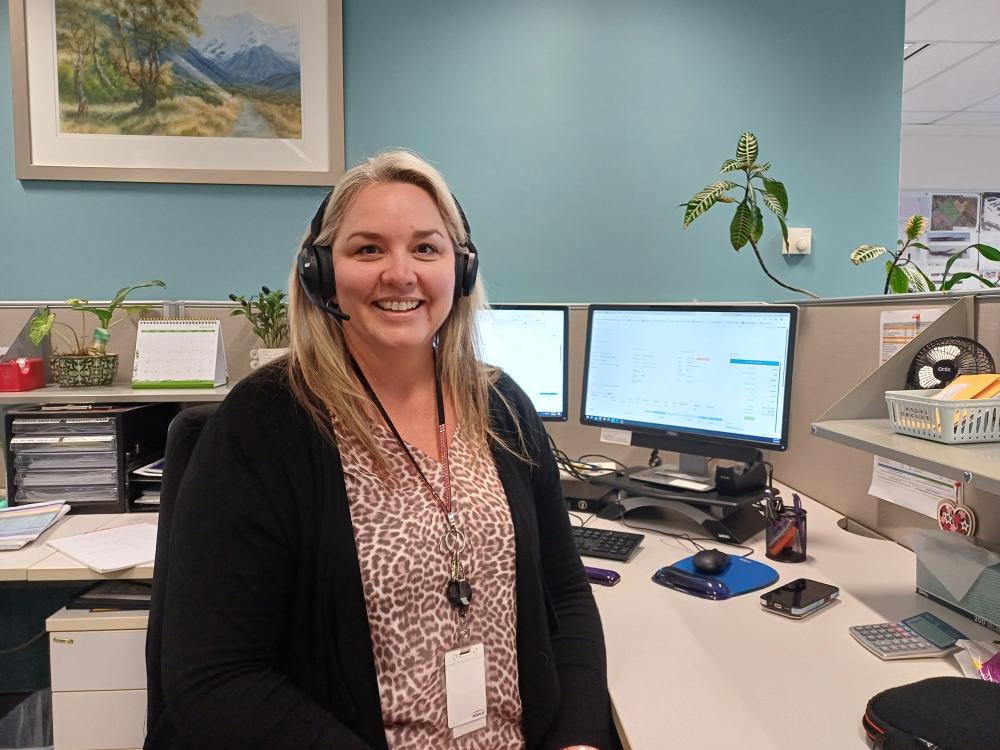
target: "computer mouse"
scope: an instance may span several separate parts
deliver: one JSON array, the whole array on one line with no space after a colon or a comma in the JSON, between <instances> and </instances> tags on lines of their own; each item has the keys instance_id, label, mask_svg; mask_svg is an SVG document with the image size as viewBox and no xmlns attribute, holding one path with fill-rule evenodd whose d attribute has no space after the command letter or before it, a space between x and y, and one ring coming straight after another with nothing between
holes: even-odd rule
<instances>
[{"instance_id":1,"label":"computer mouse","mask_svg":"<svg viewBox=\"0 0 1000 750\"><path fill-rule=\"evenodd\" d=\"M697 552L692 559L692 564L696 572L708 575L717 575L722 573L731 565L730 555L717 549L708 549Z\"/></svg>"}]
</instances>

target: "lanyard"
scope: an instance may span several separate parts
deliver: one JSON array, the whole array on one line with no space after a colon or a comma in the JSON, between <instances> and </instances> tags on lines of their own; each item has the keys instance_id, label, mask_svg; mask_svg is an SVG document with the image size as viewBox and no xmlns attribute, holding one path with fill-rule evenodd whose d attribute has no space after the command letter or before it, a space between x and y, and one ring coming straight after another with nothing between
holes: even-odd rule
<instances>
[{"instance_id":1,"label":"lanyard","mask_svg":"<svg viewBox=\"0 0 1000 750\"><path fill-rule=\"evenodd\" d=\"M357 362L351 356L351 363L358 379L412 465L444 515L447 527L441 539L442 548L450 557L451 571L446 590L446 596L450 604L458 610L460 619L459 638L463 645L468 643L470 635L467 625L467 617L473 593L471 582L466 577L461 555L466 545L466 537L459 525L458 515L453 506L445 411L440 378L435 355L434 371L439 453L444 475L444 497L437 493L409 450Z\"/></svg>"}]
</instances>

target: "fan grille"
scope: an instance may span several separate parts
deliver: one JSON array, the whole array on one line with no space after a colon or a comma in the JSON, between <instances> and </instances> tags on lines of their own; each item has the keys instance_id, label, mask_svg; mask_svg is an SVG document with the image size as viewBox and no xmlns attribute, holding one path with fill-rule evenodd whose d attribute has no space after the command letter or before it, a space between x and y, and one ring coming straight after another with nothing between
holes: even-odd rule
<instances>
[{"instance_id":1,"label":"fan grille","mask_svg":"<svg viewBox=\"0 0 1000 750\"><path fill-rule=\"evenodd\" d=\"M943 388L960 375L995 372L994 360L988 351L975 340L963 337L944 337L932 341L919 350L911 364L907 379L907 389L936 389Z\"/></svg>"}]
</instances>

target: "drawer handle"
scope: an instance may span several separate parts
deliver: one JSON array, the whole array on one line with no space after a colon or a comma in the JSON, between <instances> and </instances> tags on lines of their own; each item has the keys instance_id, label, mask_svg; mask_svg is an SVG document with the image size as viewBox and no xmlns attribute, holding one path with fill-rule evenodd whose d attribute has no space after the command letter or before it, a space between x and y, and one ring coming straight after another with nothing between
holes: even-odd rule
<instances>
[{"instance_id":1,"label":"drawer handle","mask_svg":"<svg viewBox=\"0 0 1000 750\"><path fill-rule=\"evenodd\" d=\"M72 638L54 637L52 639L53 643L58 643L72 645L74 644L74 640Z\"/></svg>"}]
</instances>

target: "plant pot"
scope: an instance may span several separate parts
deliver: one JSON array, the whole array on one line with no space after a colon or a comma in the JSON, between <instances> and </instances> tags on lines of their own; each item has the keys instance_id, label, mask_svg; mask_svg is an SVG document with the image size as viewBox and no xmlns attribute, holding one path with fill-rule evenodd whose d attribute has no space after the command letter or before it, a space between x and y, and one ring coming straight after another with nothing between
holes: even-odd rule
<instances>
[{"instance_id":1,"label":"plant pot","mask_svg":"<svg viewBox=\"0 0 1000 750\"><path fill-rule=\"evenodd\" d=\"M255 369L288 354L290 348L261 348L250 350L250 368Z\"/></svg>"},{"instance_id":2,"label":"plant pot","mask_svg":"<svg viewBox=\"0 0 1000 750\"><path fill-rule=\"evenodd\" d=\"M53 355L51 359L51 366L53 377L58 384L63 387L107 386L114 382L118 368L118 354L106 354L97 356L59 355Z\"/></svg>"}]
</instances>

